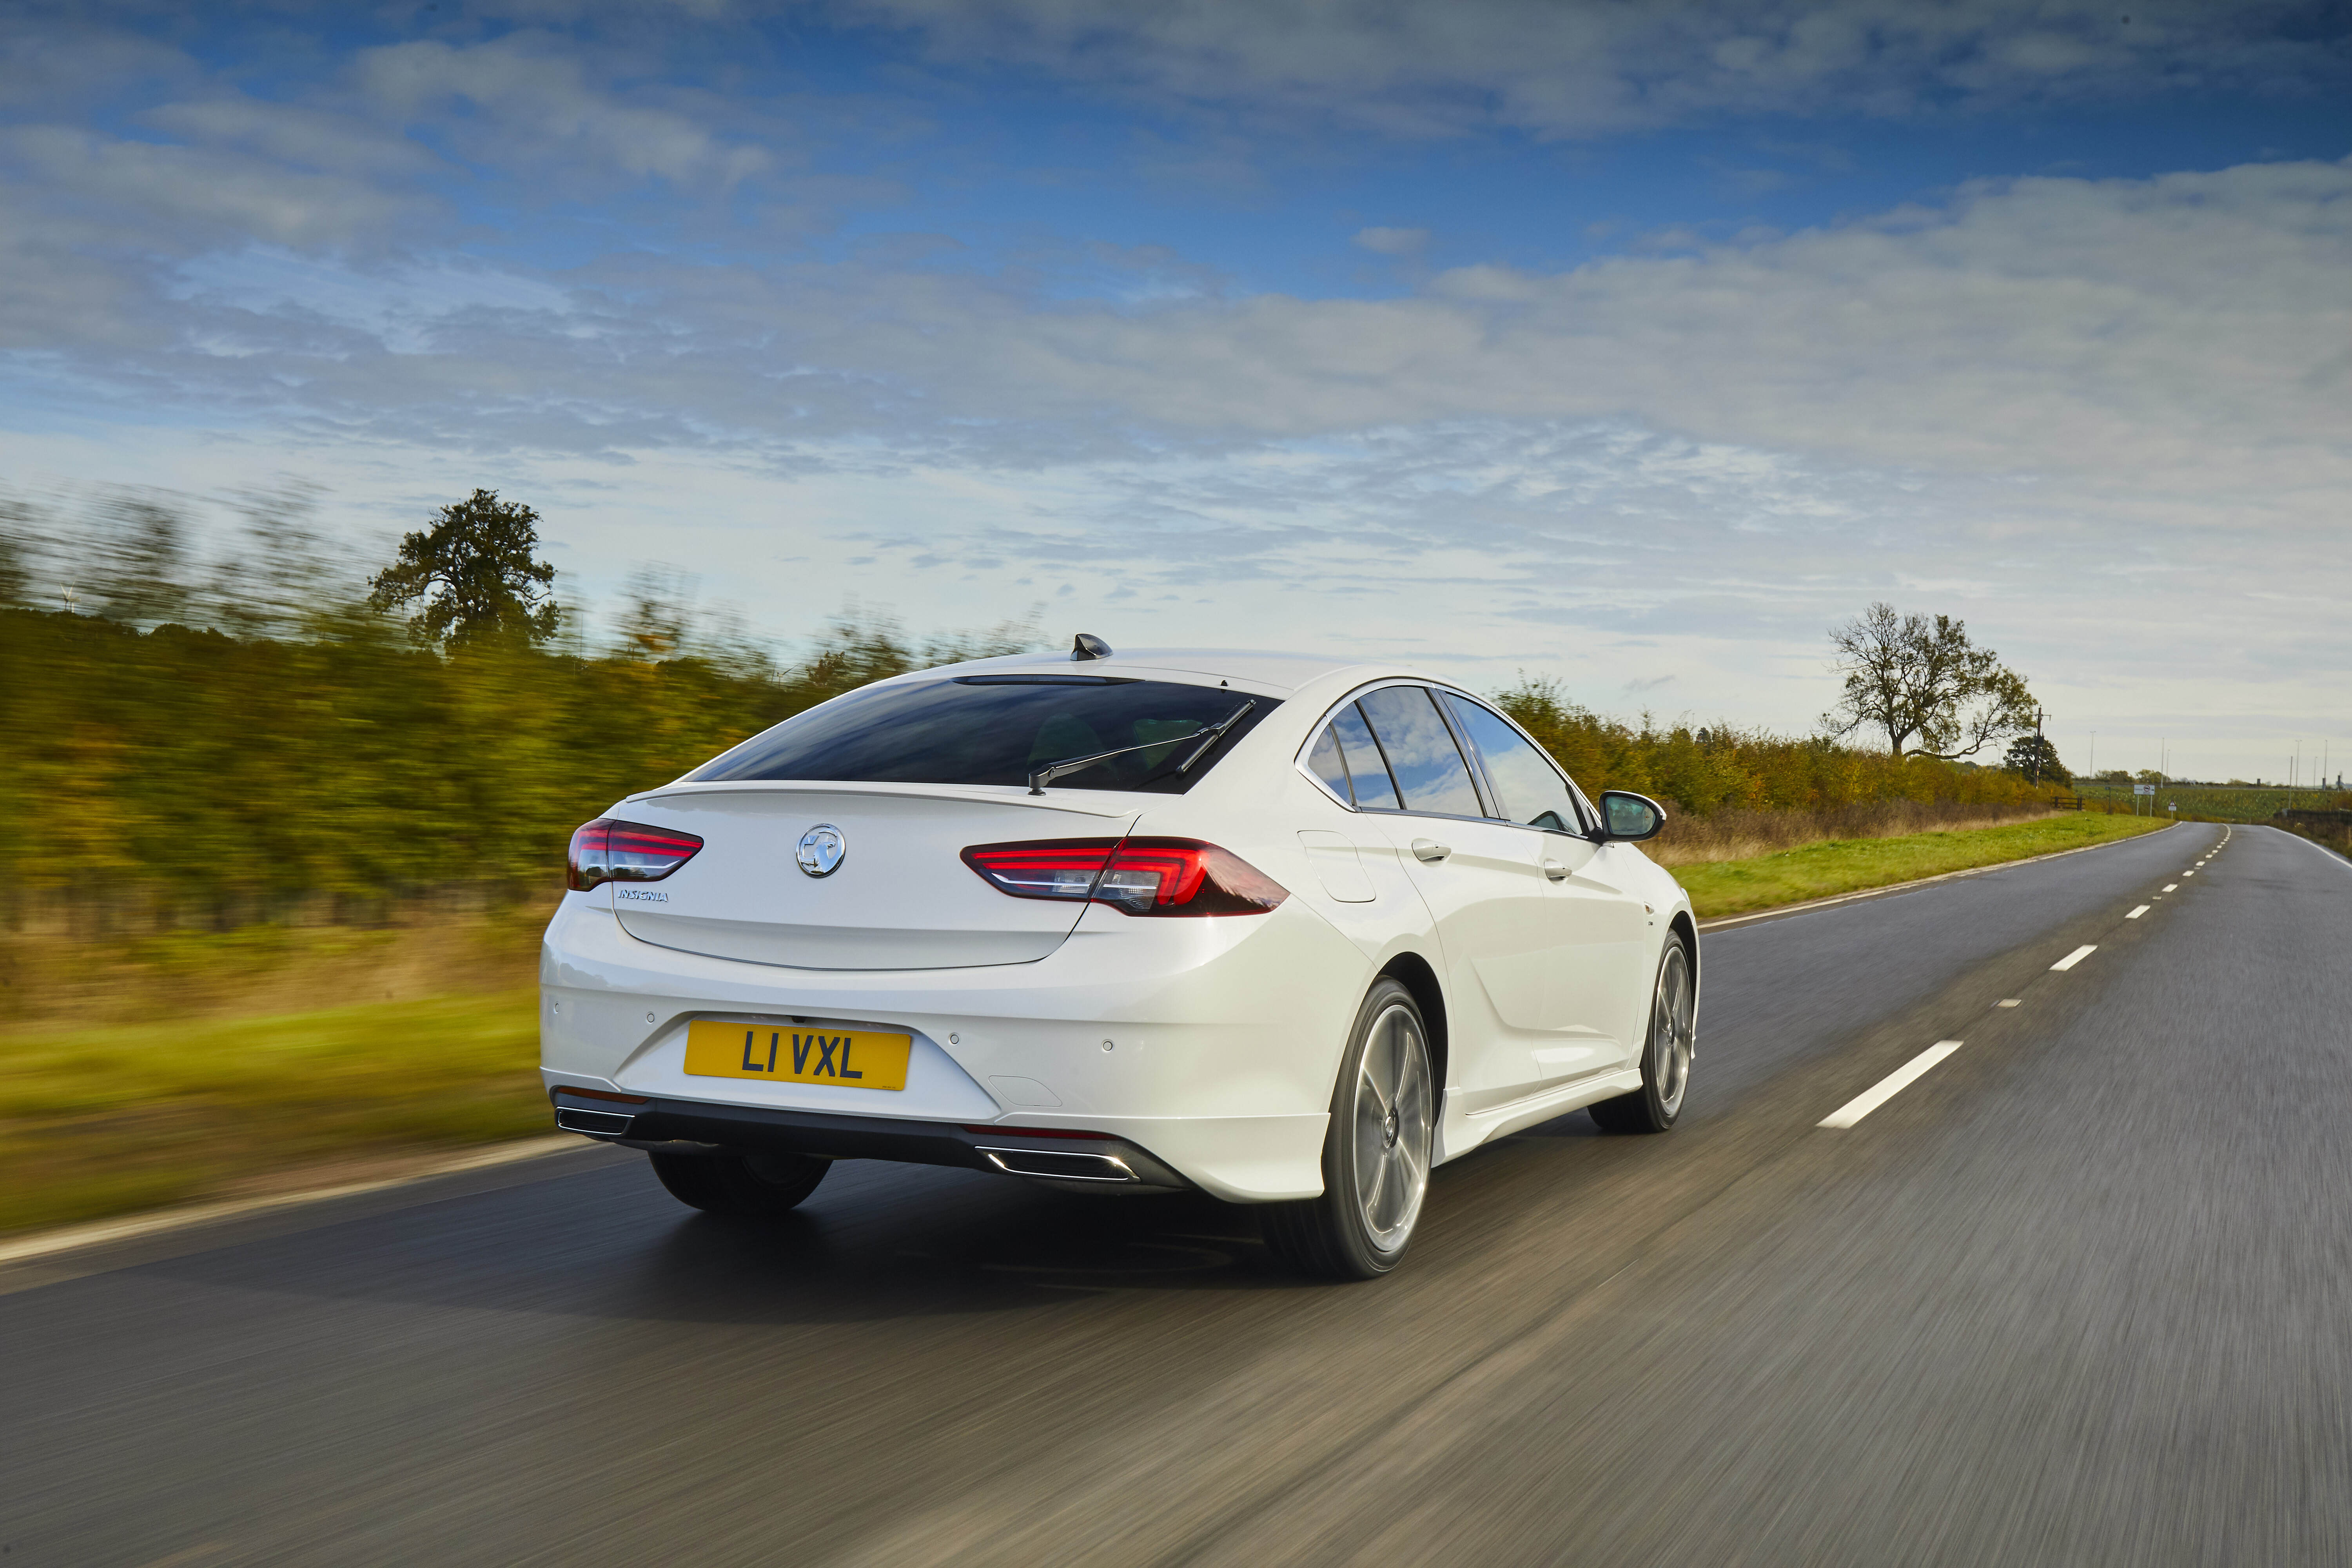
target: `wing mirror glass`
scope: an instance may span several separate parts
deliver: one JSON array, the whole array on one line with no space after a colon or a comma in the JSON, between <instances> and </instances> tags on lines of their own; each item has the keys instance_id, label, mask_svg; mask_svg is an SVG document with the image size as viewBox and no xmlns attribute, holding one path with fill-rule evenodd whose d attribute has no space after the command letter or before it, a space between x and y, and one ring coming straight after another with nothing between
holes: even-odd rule
<instances>
[{"instance_id":1,"label":"wing mirror glass","mask_svg":"<svg viewBox=\"0 0 2352 1568\"><path fill-rule=\"evenodd\" d=\"M1604 791L1598 801L1602 818L1603 836L1607 840L1640 841L1654 837L1664 827L1667 816L1658 804L1644 796L1629 792Z\"/></svg>"}]
</instances>

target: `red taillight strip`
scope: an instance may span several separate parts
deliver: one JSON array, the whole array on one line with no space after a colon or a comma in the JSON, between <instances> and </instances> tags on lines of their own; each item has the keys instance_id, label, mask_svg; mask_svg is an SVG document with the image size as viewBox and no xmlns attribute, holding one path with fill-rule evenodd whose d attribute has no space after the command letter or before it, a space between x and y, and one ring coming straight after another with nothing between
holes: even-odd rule
<instances>
[{"instance_id":1,"label":"red taillight strip","mask_svg":"<svg viewBox=\"0 0 2352 1568\"><path fill-rule=\"evenodd\" d=\"M565 1085L557 1085L551 1090L551 1094L558 1094L636 1105L649 1104L650 1098Z\"/></svg>"},{"instance_id":2,"label":"red taillight strip","mask_svg":"<svg viewBox=\"0 0 2352 1568\"><path fill-rule=\"evenodd\" d=\"M699 837L616 822L609 827L609 844L614 850L626 847L654 854L688 858L702 847L704 842Z\"/></svg>"}]
</instances>

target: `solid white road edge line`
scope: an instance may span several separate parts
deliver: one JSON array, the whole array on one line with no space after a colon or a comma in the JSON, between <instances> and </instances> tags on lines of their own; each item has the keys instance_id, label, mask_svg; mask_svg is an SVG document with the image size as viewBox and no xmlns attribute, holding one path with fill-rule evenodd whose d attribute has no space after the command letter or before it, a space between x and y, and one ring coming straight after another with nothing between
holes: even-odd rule
<instances>
[{"instance_id":1,"label":"solid white road edge line","mask_svg":"<svg viewBox=\"0 0 2352 1568\"><path fill-rule=\"evenodd\" d=\"M1963 1042L1955 1039L1936 1043L1858 1097L1846 1103L1817 1124L1821 1128L1843 1129L1850 1128L1958 1049Z\"/></svg>"},{"instance_id":2,"label":"solid white road edge line","mask_svg":"<svg viewBox=\"0 0 2352 1568\"><path fill-rule=\"evenodd\" d=\"M2087 944L2080 947L2051 966L2053 971L2063 971L2071 970L2083 959L2097 950L2096 944Z\"/></svg>"},{"instance_id":3,"label":"solid white road edge line","mask_svg":"<svg viewBox=\"0 0 2352 1568\"><path fill-rule=\"evenodd\" d=\"M2148 911L2150 906L2145 904L2137 907L2128 912L2125 918L2128 920L2137 920Z\"/></svg>"},{"instance_id":4,"label":"solid white road edge line","mask_svg":"<svg viewBox=\"0 0 2352 1568\"><path fill-rule=\"evenodd\" d=\"M0 1244L0 1264L12 1263L103 1243L142 1237L216 1221L394 1188L447 1174L523 1161L585 1146L576 1134L559 1134L509 1142L455 1157L400 1176L188 1207L45 1232Z\"/></svg>"},{"instance_id":5,"label":"solid white road edge line","mask_svg":"<svg viewBox=\"0 0 2352 1568\"><path fill-rule=\"evenodd\" d=\"M2338 866L2352 870L2352 860L2347 860L2323 846L2283 829L2270 829L2296 843L2304 844Z\"/></svg>"}]
</instances>

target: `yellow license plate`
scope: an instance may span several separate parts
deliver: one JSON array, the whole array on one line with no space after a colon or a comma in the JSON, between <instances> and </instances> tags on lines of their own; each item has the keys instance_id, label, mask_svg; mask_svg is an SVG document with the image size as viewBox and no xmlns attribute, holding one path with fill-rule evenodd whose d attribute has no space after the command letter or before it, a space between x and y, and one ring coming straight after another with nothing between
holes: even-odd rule
<instances>
[{"instance_id":1,"label":"yellow license plate","mask_svg":"<svg viewBox=\"0 0 2352 1568\"><path fill-rule=\"evenodd\" d=\"M832 1085L874 1089L902 1090L905 1085L911 1048L910 1035L858 1030L815 1029L705 1020L689 1024L684 1070L690 1075Z\"/></svg>"}]
</instances>

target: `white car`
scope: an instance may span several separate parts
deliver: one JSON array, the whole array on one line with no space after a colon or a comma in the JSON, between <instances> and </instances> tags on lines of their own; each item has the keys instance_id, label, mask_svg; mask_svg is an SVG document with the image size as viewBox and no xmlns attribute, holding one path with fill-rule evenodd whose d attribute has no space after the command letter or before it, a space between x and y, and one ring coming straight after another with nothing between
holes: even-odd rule
<instances>
[{"instance_id":1,"label":"white car","mask_svg":"<svg viewBox=\"0 0 2352 1568\"><path fill-rule=\"evenodd\" d=\"M1341 1278L1383 1274L1407 1249L1433 1165L1581 1106L1609 1130L1665 1131L1681 1109L1693 1051L1699 968L1696 922L1683 889L1634 846L1665 820L1654 802L1612 791L1595 807L1516 724L1468 692L1402 668L1302 657L1161 650L1123 656L1083 635L1071 653L991 658L882 680L799 714L665 786L630 796L573 836L568 892L544 936L542 1069L561 1128L644 1150L672 1194L716 1213L781 1213L807 1197L838 1157L973 1167L1083 1189L1193 1190L1262 1208L1268 1244L1295 1267Z\"/></svg>"}]
</instances>

